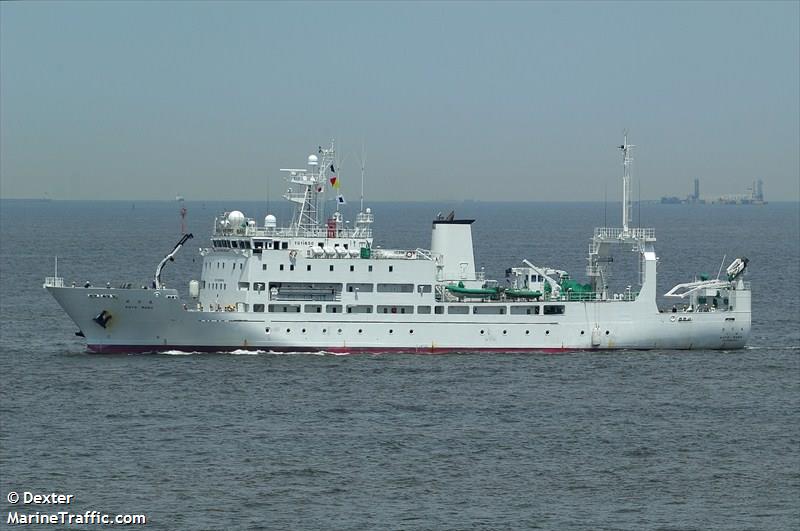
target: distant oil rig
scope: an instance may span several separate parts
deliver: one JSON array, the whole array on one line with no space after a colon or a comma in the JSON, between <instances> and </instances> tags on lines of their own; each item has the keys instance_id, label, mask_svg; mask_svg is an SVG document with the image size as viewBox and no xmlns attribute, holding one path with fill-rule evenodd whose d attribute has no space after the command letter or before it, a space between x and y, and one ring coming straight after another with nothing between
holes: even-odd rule
<instances>
[{"instance_id":1,"label":"distant oil rig","mask_svg":"<svg viewBox=\"0 0 800 531\"><path fill-rule=\"evenodd\" d=\"M713 201L712 203L734 205L762 205L766 204L763 195L763 183L762 179L757 181L754 181L752 187L748 188L746 194L737 194L721 196Z\"/></svg>"},{"instance_id":2,"label":"distant oil rig","mask_svg":"<svg viewBox=\"0 0 800 531\"><path fill-rule=\"evenodd\" d=\"M675 196L666 197L662 197L660 202L663 204L704 204L707 202L700 198L700 180L696 177L693 182L693 192L684 198L680 198Z\"/></svg>"},{"instance_id":3,"label":"distant oil rig","mask_svg":"<svg viewBox=\"0 0 800 531\"><path fill-rule=\"evenodd\" d=\"M660 204L705 204L709 203L714 204L739 205L763 205L767 203L764 199L763 192L763 180L754 181L752 187L748 188L746 194L732 194L720 196L709 201L700 198L700 180L696 177L693 182L693 193L688 194L685 198L681 198L674 196L666 196L661 198Z\"/></svg>"}]
</instances>

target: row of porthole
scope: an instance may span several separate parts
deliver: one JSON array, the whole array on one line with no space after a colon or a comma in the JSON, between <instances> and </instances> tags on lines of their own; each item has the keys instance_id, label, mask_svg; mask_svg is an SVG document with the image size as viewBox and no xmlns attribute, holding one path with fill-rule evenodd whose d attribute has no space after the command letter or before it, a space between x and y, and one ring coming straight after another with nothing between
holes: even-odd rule
<instances>
[{"instance_id":1,"label":"row of porthole","mask_svg":"<svg viewBox=\"0 0 800 531\"><path fill-rule=\"evenodd\" d=\"M268 326L264 331L268 334L270 333L270 329ZM486 330L480 329L480 335L484 335ZM291 328L286 328L286 334L291 333ZM301 333L305 334L307 332L306 328L301 329ZM342 334L343 331L340 327L337 331L338 334ZM323 328L322 333L324 334L328 332L327 328ZM358 334L362 334L364 329L358 329ZM530 335L530 330L526 330L524 335ZM551 330L546 330L544 335L549 335ZM410 329L408 334L413 334L415 330ZM609 335L611 331L606 330L604 335ZM393 334L395 330L389 329L389 334ZM507 330L503 330L503 335L507 335ZM585 334L585 330L581 330L581 335Z\"/></svg>"},{"instance_id":2,"label":"row of porthole","mask_svg":"<svg viewBox=\"0 0 800 531\"><path fill-rule=\"evenodd\" d=\"M270 334L271 330L268 326L265 330L265 334ZM285 328L286 334L291 333L291 328ZM342 334L344 329L339 328L337 331L338 334ZM305 334L308 330L305 328L301 329L301 333ZM324 334L328 332L328 328L323 328L322 333ZM394 333L394 329L390 329L388 333L392 334ZM408 334L414 334L414 330L410 329ZM358 329L358 333L361 334L363 333L363 329Z\"/></svg>"}]
</instances>

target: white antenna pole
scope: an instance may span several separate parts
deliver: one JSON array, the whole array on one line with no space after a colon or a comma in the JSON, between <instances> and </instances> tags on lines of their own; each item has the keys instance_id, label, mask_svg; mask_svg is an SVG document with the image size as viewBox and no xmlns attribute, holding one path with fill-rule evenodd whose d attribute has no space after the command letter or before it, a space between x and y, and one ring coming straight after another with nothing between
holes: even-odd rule
<instances>
[{"instance_id":1,"label":"white antenna pole","mask_svg":"<svg viewBox=\"0 0 800 531\"><path fill-rule=\"evenodd\" d=\"M360 212L364 212L364 186L365 164L365 147L362 139L362 143L361 166L361 182L360 205Z\"/></svg>"},{"instance_id":2,"label":"white antenna pole","mask_svg":"<svg viewBox=\"0 0 800 531\"><path fill-rule=\"evenodd\" d=\"M721 274L721 271L724 265L727 255L728 254L724 254L720 267L718 272L717 279L718 280Z\"/></svg>"},{"instance_id":3,"label":"white antenna pole","mask_svg":"<svg viewBox=\"0 0 800 531\"><path fill-rule=\"evenodd\" d=\"M631 153L633 146L627 143L627 129L624 132L624 143L619 147L623 152L623 212L622 220L623 226L623 234L628 234L631 220L631 201L630 178L630 167L633 161Z\"/></svg>"},{"instance_id":4,"label":"white antenna pole","mask_svg":"<svg viewBox=\"0 0 800 531\"><path fill-rule=\"evenodd\" d=\"M58 258L56 254L55 259L55 269L54 276L57 277L58 277Z\"/></svg>"}]
</instances>

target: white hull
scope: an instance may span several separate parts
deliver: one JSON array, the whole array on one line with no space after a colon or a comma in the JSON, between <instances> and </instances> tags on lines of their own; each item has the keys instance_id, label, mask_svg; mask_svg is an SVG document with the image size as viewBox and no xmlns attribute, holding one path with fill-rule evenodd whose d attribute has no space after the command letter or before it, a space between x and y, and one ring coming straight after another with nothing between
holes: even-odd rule
<instances>
[{"instance_id":1,"label":"white hull","mask_svg":"<svg viewBox=\"0 0 800 531\"><path fill-rule=\"evenodd\" d=\"M282 314L186 310L175 290L158 290L66 287L47 287L85 336L89 349L96 352L132 352L173 350L196 351L231 351L240 349L278 351L379 352L496 352L628 349L734 349L744 347L751 328L749 291L739 292L738 311L726 311L659 313L653 302L640 299L633 301L564 302L567 311L562 315L460 315L339 314L335 320L326 315ZM93 319L104 310L112 316L104 328Z\"/></svg>"},{"instance_id":2,"label":"white hull","mask_svg":"<svg viewBox=\"0 0 800 531\"><path fill-rule=\"evenodd\" d=\"M744 347L751 327L751 292L742 278L748 259L739 257L726 271L726 278L679 284L664 296L680 299L681 311L659 312L656 303L657 256L654 249L655 229L630 227L630 147L624 142L623 228L595 228L586 273L590 283L580 284L563 271L523 261L524 267L507 268L505 283L486 279L475 263L470 220L438 215L432 222L430 249L382 249L373 245L371 208L359 212L352 227L337 209L322 225L319 217L326 186L337 182L334 146L308 156L308 169L284 169L291 187L283 197L297 205L291 225L279 228L275 217L267 214L262 227L239 211L227 212L215 219L209 247L201 248L202 266L200 279L189 282L189 301L182 301L176 290L163 287L161 271L192 236L186 233L157 266L152 289L67 287L57 273L45 280L45 286L78 326L90 350L98 352L267 350L271 351L388 352L493 352L623 349L731 349ZM608 283L615 252L638 252L640 280L638 290L629 285L623 292L613 293Z\"/></svg>"}]
</instances>

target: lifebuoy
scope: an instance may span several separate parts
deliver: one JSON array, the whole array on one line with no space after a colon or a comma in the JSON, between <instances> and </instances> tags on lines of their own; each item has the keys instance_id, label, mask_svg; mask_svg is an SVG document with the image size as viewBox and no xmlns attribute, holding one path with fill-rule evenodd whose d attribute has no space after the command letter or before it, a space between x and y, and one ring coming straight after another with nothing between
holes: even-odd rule
<instances>
[{"instance_id":1,"label":"lifebuoy","mask_svg":"<svg viewBox=\"0 0 800 531\"><path fill-rule=\"evenodd\" d=\"M289 255L291 259L295 259L297 255L297 251L295 250L291 250L289 253Z\"/></svg>"},{"instance_id":2,"label":"lifebuoy","mask_svg":"<svg viewBox=\"0 0 800 531\"><path fill-rule=\"evenodd\" d=\"M411 251L407 251L406 253L406 257L408 258L412 258L413 256L413 252Z\"/></svg>"}]
</instances>

